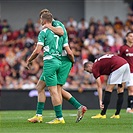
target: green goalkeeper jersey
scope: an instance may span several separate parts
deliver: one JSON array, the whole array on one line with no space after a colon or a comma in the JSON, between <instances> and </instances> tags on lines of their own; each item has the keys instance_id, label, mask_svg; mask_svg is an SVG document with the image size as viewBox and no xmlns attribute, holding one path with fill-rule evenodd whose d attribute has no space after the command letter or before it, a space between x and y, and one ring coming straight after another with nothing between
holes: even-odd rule
<instances>
[{"instance_id":1,"label":"green goalkeeper jersey","mask_svg":"<svg viewBox=\"0 0 133 133\"><path fill-rule=\"evenodd\" d=\"M68 37L67 32L64 26L60 21L54 20L53 19L52 24L55 28L56 27L58 26L62 27L63 31L64 31L64 35L63 36L64 42L63 47L70 45L68 43ZM62 60L68 60L67 52L63 49L62 54Z\"/></svg>"},{"instance_id":2,"label":"green goalkeeper jersey","mask_svg":"<svg viewBox=\"0 0 133 133\"><path fill-rule=\"evenodd\" d=\"M47 28L45 29L44 29L41 31L40 32L38 36L38 43L36 43L43 46L44 56L44 60L48 59L52 59L54 57L61 59L62 51L64 43L64 41L63 36L59 36L55 34L50 30Z\"/></svg>"},{"instance_id":3,"label":"green goalkeeper jersey","mask_svg":"<svg viewBox=\"0 0 133 133\"><path fill-rule=\"evenodd\" d=\"M68 77L68 75L71 69L72 65L72 63L67 55L67 52L64 50L63 50L61 58L62 64L59 70L58 71L58 84L63 85L64 85ZM57 25L62 27L64 31L63 40L64 38L64 46L68 46L68 38L66 30L64 26L61 22L54 20L52 23L52 24L54 27L57 26Z\"/></svg>"}]
</instances>

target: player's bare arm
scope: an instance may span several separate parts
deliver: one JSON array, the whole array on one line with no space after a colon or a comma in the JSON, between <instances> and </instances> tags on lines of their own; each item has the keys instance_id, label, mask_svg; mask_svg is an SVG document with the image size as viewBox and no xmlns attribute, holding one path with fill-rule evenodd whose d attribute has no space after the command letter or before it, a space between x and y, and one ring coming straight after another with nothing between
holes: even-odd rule
<instances>
[{"instance_id":1,"label":"player's bare arm","mask_svg":"<svg viewBox=\"0 0 133 133\"><path fill-rule=\"evenodd\" d=\"M46 28L50 29L52 31L56 34L60 36L64 35L64 31L63 31L62 27L58 26L58 27L51 26L53 25L50 23L45 23L47 24L43 25L43 29Z\"/></svg>"},{"instance_id":2,"label":"player's bare arm","mask_svg":"<svg viewBox=\"0 0 133 133\"><path fill-rule=\"evenodd\" d=\"M102 102L102 86L101 81L99 76L96 80L98 88L97 88L99 99L100 110L101 109L105 108L104 107L103 103Z\"/></svg>"},{"instance_id":3,"label":"player's bare arm","mask_svg":"<svg viewBox=\"0 0 133 133\"><path fill-rule=\"evenodd\" d=\"M30 69L30 65L33 60L38 56L41 51L43 46L41 45L37 45L35 49L32 53L30 57L28 59L26 64L26 68L29 69Z\"/></svg>"},{"instance_id":4,"label":"player's bare arm","mask_svg":"<svg viewBox=\"0 0 133 133\"><path fill-rule=\"evenodd\" d=\"M68 56L72 63L76 62L75 61L73 53L70 48L69 46L65 46L65 50L66 50Z\"/></svg>"}]
</instances>

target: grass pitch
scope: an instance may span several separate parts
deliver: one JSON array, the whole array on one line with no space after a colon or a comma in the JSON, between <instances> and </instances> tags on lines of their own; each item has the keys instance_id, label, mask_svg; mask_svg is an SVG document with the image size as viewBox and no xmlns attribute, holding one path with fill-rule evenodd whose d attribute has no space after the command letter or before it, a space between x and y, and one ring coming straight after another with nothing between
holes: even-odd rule
<instances>
[{"instance_id":1,"label":"grass pitch","mask_svg":"<svg viewBox=\"0 0 133 133\"><path fill-rule=\"evenodd\" d=\"M64 124L51 125L44 123L53 119L54 119L55 115L53 110L49 110L51 111L44 111L43 114L43 122L41 123L30 123L26 120L29 118L35 115L35 111L0 111L0 133L133 133L133 114L127 114L125 110L121 110L121 118L119 119L110 119L110 115L111 116L114 114L115 110L108 110L107 113L107 118L105 119L91 119L91 116L94 115L98 114L100 111L101 110L88 110L85 114L84 118L78 123L75 123L76 118L77 110L63 110L63 115L66 123Z\"/></svg>"}]
</instances>

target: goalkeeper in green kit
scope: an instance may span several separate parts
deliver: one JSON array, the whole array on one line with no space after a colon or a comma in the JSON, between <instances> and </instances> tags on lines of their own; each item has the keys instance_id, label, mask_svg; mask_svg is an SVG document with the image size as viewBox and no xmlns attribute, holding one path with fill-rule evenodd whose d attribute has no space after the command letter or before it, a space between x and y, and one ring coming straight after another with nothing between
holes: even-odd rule
<instances>
[{"instance_id":1,"label":"goalkeeper in green kit","mask_svg":"<svg viewBox=\"0 0 133 133\"><path fill-rule=\"evenodd\" d=\"M45 28L49 28L51 30L57 35L57 34L63 37L65 43L64 44L65 51L64 49L62 53L61 60L62 64L58 71L57 78L58 76L58 81L57 85L58 89L58 92L60 96L60 100L62 101L62 97L67 100L77 109L78 109L77 117L76 122L79 122L82 118L87 109L87 108L79 103L71 94L66 91L62 89L62 87L65 83L68 76L70 70L74 61L74 57L71 50L70 49L68 43L68 39L66 30L64 26L61 22L54 20L52 21L52 25L48 23L47 22L44 26ZM38 96L37 111L35 116L27 120L30 122L42 122L42 112L44 108L45 104L46 97L44 92L44 88L46 87L45 81L46 83L46 76L44 79L44 76L41 76L39 81L38 82L36 89L38 90ZM51 124L54 124L59 122L59 118L58 120L57 118L52 121L48 122ZM40 18L43 13L48 13L50 12L46 9L45 9L40 12Z\"/></svg>"}]
</instances>

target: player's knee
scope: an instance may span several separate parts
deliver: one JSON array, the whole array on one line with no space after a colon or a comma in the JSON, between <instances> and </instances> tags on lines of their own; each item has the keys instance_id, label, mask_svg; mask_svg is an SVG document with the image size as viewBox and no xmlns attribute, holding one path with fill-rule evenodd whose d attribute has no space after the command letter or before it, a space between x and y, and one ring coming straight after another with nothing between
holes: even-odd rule
<instances>
[{"instance_id":1,"label":"player's knee","mask_svg":"<svg viewBox=\"0 0 133 133\"><path fill-rule=\"evenodd\" d=\"M124 92L124 89L122 88L118 89L117 88L117 92L118 94Z\"/></svg>"},{"instance_id":2,"label":"player's knee","mask_svg":"<svg viewBox=\"0 0 133 133\"><path fill-rule=\"evenodd\" d=\"M58 92L53 89L49 89L50 95L52 96L56 96L54 97L59 96Z\"/></svg>"},{"instance_id":3,"label":"player's knee","mask_svg":"<svg viewBox=\"0 0 133 133\"><path fill-rule=\"evenodd\" d=\"M133 87L129 87L128 90L129 94L132 95L133 95Z\"/></svg>"},{"instance_id":4,"label":"player's knee","mask_svg":"<svg viewBox=\"0 0 133 133\"><path fill-rule=\"evenodd\" d=\"M38 92L44 91L43 90L44 88L42 86L38 85L37 84L36 89Z\"/></svg>"}]
</instances>

